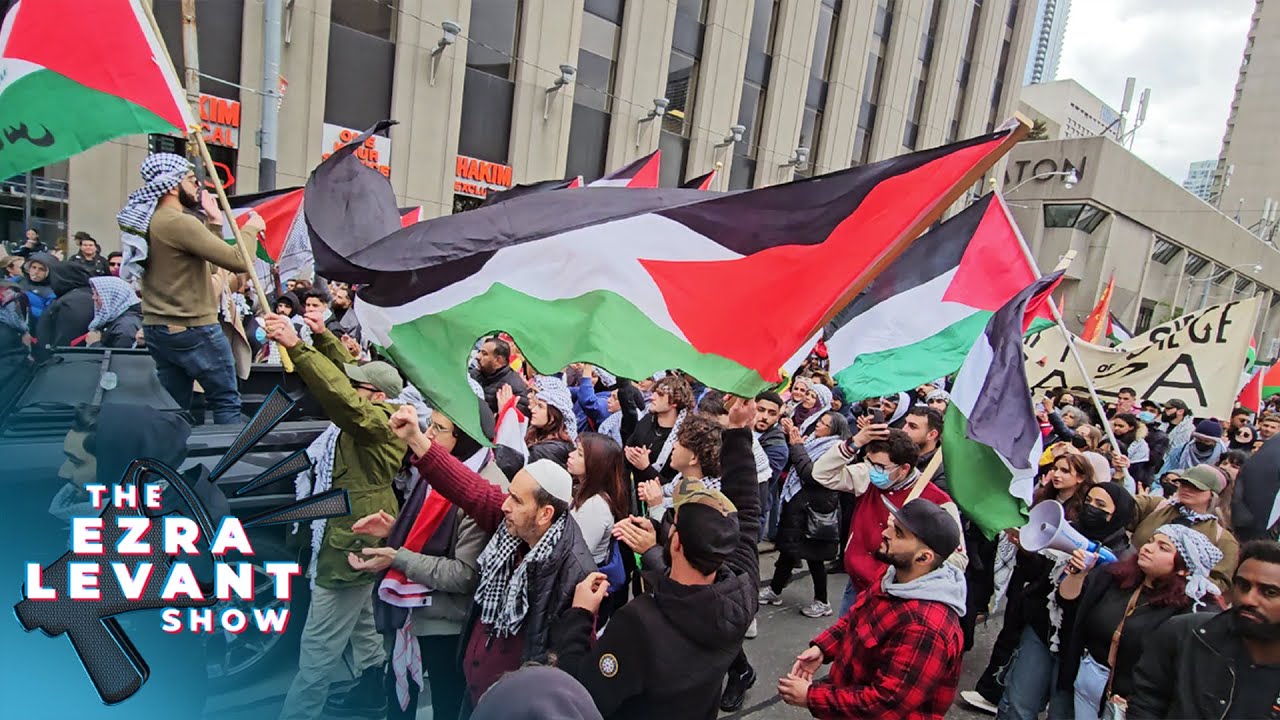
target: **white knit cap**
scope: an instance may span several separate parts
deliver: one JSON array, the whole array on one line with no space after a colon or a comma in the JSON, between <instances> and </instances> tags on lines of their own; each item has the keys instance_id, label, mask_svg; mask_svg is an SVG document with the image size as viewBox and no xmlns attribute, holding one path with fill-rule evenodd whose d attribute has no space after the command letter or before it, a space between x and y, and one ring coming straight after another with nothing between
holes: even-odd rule
<instances>
[{"instance_id":1,"label":"white knit cap","mask_svg":"<svg viewBox=\"0 0 1280 720\"><path fill-rule=\"evenodd\" d=\"M548 494L567 504L571 502L573 480L567 470L550 459L541 459L529 464L523 468Z\"/></svg>"}]
</instances>

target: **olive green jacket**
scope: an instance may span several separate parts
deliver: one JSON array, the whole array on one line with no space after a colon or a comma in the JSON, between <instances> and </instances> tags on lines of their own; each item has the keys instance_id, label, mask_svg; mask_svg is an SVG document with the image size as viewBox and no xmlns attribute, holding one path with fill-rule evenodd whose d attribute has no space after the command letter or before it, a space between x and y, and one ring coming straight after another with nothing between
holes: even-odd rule
<instances>
[{"instance_id":1,"label":"olive green jacket","mask_svg":"<svg viewBox=\"0 0 1280 720\"><path fill-rule=\"evenodd\" d=\"M352 361L346 350L331 332L313 336L313 347L301 343L288 351L297 372L328 417L341 431L336 447L332 477L332 489L347 489L352 511L350 515L328 519L317 561L315 576L316 585L330 590L371 584L376 575L352 569L345 558L348 552L359 554L362 548L381 546L382 540L373 536L353 533L351 527L357 520L381 510L395 516L400 511L392 484L408 449L391 431L387 420L396 408L388 403L373 403L357 395L342 366Z\"/></svg>"}]
</instances>

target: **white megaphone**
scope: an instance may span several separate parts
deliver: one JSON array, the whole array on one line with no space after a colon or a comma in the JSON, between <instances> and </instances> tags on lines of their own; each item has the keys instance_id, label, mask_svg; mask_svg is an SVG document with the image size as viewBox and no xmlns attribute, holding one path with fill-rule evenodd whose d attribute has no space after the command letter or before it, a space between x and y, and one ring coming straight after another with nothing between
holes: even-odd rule
<instances>
[{"instance_id":1,"label":"white megaphone","mask_svg":"<svg viewBox=\"0 0 1280 720\"><path fill-rule=\"evenodd\" d=\"M1069 554L1078 549L1097 554L1101 563L1115 562L1118 558L1108 548L1085 537L1067 522L1062 504L1055 500L1046 500L1036 505L1030 512L1028 524L1020 530L1020 543L1023 549L1029 552L1038 552L1045 549L1053 549Z\"/></svg>"}]
</instances>

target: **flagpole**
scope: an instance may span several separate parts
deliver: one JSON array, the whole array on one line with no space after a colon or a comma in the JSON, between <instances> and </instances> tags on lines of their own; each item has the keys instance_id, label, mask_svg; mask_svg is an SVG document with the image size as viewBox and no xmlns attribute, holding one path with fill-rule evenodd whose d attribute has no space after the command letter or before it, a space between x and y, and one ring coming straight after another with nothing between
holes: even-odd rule
<instances>
[{"instance_id":1,"label":"flagpole","mask_svg":"<svg viewBox=\"0 0 1280 720\"><path fill-rule=\"evenodd\" d=\"M193 128L187 128L190 137L196 141L204 167L211 170L218 202L226 223L230 226L243 262L246 266L248 276L256 293L260 309L265 314L271 310L269 301L254 267L254 258L237 227L234 216L219 175L213 163L199 125ZM165 62L169 63L175 77L177 73L161 32L155 19L149 2L139 2L141 7L160 46ZM292 373L294 369L292 361L287 352L282 350L279 354L282 368L288 373ZM194 117L199 117L198 92L195 88L187 87L188 97L194 96L198 99L193 108Z\"/></svg>"},{"instance_id":2,"label":"flagpole","mask_svg":"<svg viewBox=\"0 0 1280 720\"><path fill-rule=\"evenodd\" d=\"M1050 295L1047 300L1052 317L1063 334L1070 352L1083 376L1101 423L1114 451L1119 452L1120 446L1107 419L1105 408L1098 395L1090 374L1074 341L1074 336L1066 327L1058 308ZM1008 219L1026 260L1038 277L1042 276L1035 260L1018 226L1012 217L1001 193L993 189L995 198ZM1075 250L1069 250L1058 266L1064 270L1069 266L1075 255Z\"/></svg>"}]
</instances>

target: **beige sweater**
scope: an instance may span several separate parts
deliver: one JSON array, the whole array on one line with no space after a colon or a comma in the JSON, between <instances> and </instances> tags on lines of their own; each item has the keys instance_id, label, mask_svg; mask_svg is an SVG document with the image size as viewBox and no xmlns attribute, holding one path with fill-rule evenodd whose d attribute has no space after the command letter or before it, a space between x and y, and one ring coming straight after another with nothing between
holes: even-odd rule
<instances>
[{"instance_id":1,"label":"beige sweater","mask_svg":"<svg viewBox=\"0 0 1280 720\"><path fill-rule=\"evenodd\" d=\"M217 323L218 298L211 283L212 265L234 272L246 272L248 268L236 246L229 244L194 216L177 209L163 207L157 209L152 218L149 230L147 267L141 282L143 318L144 325L167 325L185 327L207 326ZM256 238L245 232L244 237L251 252L256 251Z\"/></svg>"}]
</instances>

